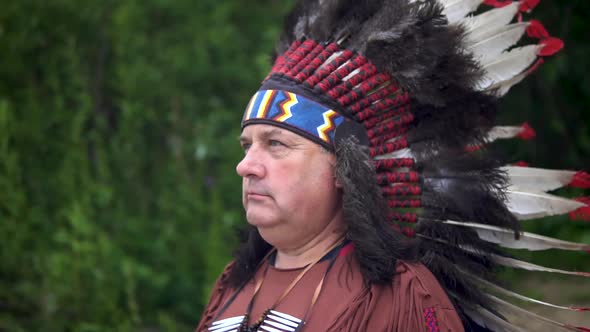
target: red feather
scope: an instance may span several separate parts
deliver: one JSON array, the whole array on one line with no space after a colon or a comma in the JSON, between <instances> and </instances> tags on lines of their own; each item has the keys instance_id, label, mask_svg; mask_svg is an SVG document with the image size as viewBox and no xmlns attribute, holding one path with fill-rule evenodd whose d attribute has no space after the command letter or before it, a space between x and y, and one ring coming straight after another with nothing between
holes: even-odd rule
<instances>
[{"instance_id":1,"label":"red feather","mask_svg":"<svg viewBox=\"0 0 590 332\"><path fill-rule=\"evenodd\" d=\"M586 206L569 213L570 219L575 221L578 220L589 221L590 223L590 197L581 197L574 200L587 204L586 205Z\"/></svg>"},{"instance_id":2,"label":"red feather","mask_svg":"<svg viewBox=\"0 0 590 332\"><path fill-rule=\"evenodd\" d=\"M524 140L529 140L535 137L536 137L536 133L532 127L527 123L526 122L522 125L522 129L521 131L518 135L518 137Z\"/></svg>"},{"instance_id":3,"label":"red feather","mask_svg":"<svg viewBox=\"0 0 590 332\"><path fill-rule=\"evenodd\" d=\"M512 2L512 0L503 0L505 1L499 0L485 0L484 3L484 4L498 8L504 7L511 4Z\"/></svg>"},{"instance_id":4,"label":"red feather","mask_svg":"<svg viewBox=\"0 0 590 332\"><path fill-rule=\"evenodd\" d=\"M548 32L542 24L537 20L531 20L530 22L529 20L529 25L526 30L528 36L533 38L542 39L549 38L550 36Z\"/></svg>"},{"instance_id":5,"label":"red feather","mask_svg":"<svg viewBox=\"0 0 590 332\"><path fill-rule=\"evenodd\" d=\"M590 174L582 171L579 171L581 172L576 173L573 178L569 185L569 186L577 188L585 189L589 189L590 187Z\"/></svg>"},{"instance_id":6,"label":"red feather","mask_svg":"<svg viewBox=\"0 0 590 332\"><path fill-rule=\"evenodd\" d=\"M540 0L522 0L519 10L522 12L529 12L533 10L540 2Z\"/></svg>"},{"instance_id":7,"label":"red feather","mask_svg":"<svg viewBox=\"0 0 590 332\"><path fill-rule=\"evenodd\" d=\"M553 37L549 37L541 41L540 43L544 47L540 50L539 55L542 56L550 56L556 53L564 47L564 43L561 39Z\"/></svg>"},{"instance_id":8,"label":"red feather","mask_svg":"<svg viewBox=\"0 0 590 332\"><path fill-rule=\"evenodd\" d=\"M513 166L524 167L528 167L531 165L527 162L523 161L519 161L515 163L514 162Z\"/></svg>"}]
</instances>

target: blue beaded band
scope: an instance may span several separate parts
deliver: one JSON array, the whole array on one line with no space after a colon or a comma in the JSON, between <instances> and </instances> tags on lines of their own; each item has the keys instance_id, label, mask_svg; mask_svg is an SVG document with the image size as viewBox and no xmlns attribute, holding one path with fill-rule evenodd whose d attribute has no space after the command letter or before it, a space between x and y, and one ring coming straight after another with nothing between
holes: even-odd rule
<instances>
[{"instance_id":1,"label":"blue beaded band","mask_svg":"<svg viewBox=\"0 0 590 332\"><path fill-rule=\"evenodd\" d=\"M345 121L345 117L335 111L305 97L287 91L277 90L259 90L251 99L246 109L242 122L242 128L250 124L261 123L281 126L313 140L322 145L332 148L334 144L334 137L335 129Z\"/></svg>"}]
</instances>

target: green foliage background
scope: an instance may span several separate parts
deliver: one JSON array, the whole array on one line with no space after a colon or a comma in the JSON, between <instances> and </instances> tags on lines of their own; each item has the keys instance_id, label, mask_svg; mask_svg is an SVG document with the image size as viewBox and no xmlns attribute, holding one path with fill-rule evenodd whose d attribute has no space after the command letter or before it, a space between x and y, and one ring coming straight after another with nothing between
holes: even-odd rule
<instances>
[{"instance_id":1,"label":"green foliage background","mask_svg":"<svg viewBox=\"0 0 590 332\"><path fill-rule=\"evenodd\" d=\"M241 154L237 140L243 107L268 70L273 42L292 1L276 0L190 0L87 0L83 2L68 0L4 0L0 12L0 331L190 331L195 327L213 281L225 264L237 241L233 231L243 220L239 195L240 181L233 169ZM566 41L566 50L549 62L505 101L505 123L529 121L540 135L534 143L507 143L504 150L537 166L587 169L590 149L590 89L587 32L590 28L590 3L586 1L555 2L544 1L535 12L552 32ZM590 243L590 225L549 220L532 227L541 232ZM553 256L549 259L580 269L590 269L587 256Z\"/></svg>"}]
</instances>

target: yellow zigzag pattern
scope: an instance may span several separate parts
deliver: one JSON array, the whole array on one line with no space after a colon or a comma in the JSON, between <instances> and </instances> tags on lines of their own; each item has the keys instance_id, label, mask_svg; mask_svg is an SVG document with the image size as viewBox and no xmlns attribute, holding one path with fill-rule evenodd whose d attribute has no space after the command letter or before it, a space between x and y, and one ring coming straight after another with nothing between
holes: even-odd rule
<instances>
[{"instance_id":1,"label":"yellow zigzag pattern","mask_svg":"<svg viewBox=\"0 0 590 332\"><path fill-rule=\"evenodd\" d=\"M283 122L292 117L292 115L291 108L298 103L298 101L295 94L289 92L285 92L289 98L289 100L284 103L282 108L283 114L276 118L275 120L281 122Z\"/></svg>"},{"instance_id":2,"label":"yellow zigzag pattern","mask_svg":"<svg viewBox=\"0 0 590 332\"><path fill-rule=\"evenodd\" d=\"M332 118L338 114L333 110L329 110L323 113L324 124L323 124L317 128L318 135L319 135L321 139L329 143L329 139L327 135L327 132L334 128L334 125L332 121Z\"/></svg>"}]
</instances>

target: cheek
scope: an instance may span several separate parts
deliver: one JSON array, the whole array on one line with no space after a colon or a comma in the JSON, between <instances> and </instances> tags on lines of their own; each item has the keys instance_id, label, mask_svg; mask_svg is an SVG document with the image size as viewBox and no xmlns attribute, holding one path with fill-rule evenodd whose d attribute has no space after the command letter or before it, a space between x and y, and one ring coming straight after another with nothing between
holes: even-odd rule
<instances>
[{"instance_id":1,"label":"cheek","mask_svg":"<svg viewBox=\"0 0 590 332\"><path fill-rule=\"evenodd\" d=\"M292 180L288 181L288 185L283 189L287 191L294 209L302 209L309 210L313 213L326 206L326 200L330 200L330 198L336 190L331 169L326 165L317 165L316 167L312 164L302 170L299 168L299 173L294 176L294 174L285 173L283 178L287 178L290 174Z\"/></svg>"},{"instance_id":2,"label":"cheek","mask_svg":"<svg viewBox=\"0 0 590 332\"><path fill-rule=\"evenodd\" d=\"M246 179L244 178L242 178L242 188L241 192L242 202L243 206L246 207L246 200L245 191L244 191L246 183Z\"/></svg>"}]
</instances>

